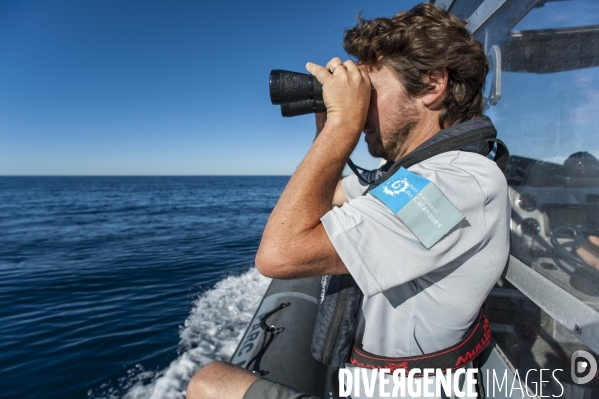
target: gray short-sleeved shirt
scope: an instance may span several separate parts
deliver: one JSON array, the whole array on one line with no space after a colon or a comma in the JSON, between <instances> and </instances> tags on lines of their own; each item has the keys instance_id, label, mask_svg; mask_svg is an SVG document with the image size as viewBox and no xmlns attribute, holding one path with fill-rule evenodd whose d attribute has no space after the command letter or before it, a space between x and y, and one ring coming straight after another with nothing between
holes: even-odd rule
<instances>
[{"instance_id":1,"label":"gray short-sleeved shirt","mask_svg":"<svg viewBox=\"0 0 599 399\"><path fill-rule=\"evenodd\" d=\"M371 195L361 195L365 188L353 176L343 182L344 191L350 201L341 207L335 207L322 218L323 225L337 252L363 292L364 298L358 317L356 344L365 350L378 355L390 357L414 356L441 350L458 342L474 320L484 300L503 270L508 258L510 206L505 178L493 161L474 153L452 150L410 167L409 171L433 182L466 218L430 249L426 249L412 233L386 205Z\"/></svg>"}]
</instances>

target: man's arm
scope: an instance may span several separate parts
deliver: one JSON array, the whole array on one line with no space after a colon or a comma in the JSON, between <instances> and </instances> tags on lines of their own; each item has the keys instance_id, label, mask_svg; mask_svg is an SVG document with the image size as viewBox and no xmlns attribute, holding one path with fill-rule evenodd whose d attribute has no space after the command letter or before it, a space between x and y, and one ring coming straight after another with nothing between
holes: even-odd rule
<instances>
[{"instance_id":1,"label":"man's arm","mask_svg":"<svg viewBox=\"0 0 599 399\"><path fill-rule=\"evenodd\" d=\"M332 202L332 206L342 206L344 203L349 201L343 189L342 184L342 178L340 178L336 186L335 191ZM327 113L316 113L315 115L316 129L315 140L320 134L324 128L327 118Z\"/></svg>"},{"instance_id":2,"label":"man's arm","mask_svg":"<svg viewBox=\"0 0 599 399\"><path fill-rule=\"evenodd\" d=\"M256 258L256 266L263 275L275 278L296 278L319 275L347 273L347 269L336 252L325 231L320 219L329 210L335 199L336 190L340 185L339 177L351 153L357 144L366 119L370 95L370 82L367 74L352 61L347 61L342 64L340 59L335 58L327 64L327 69L317 65L309 63L306 68L323 84L323 94L327 110L327 122L289 182L268 220Z\"/></svg>"},{"instance_id":3,"label":"man's arm","mask_svg":"<svg viewBox=\"0 0 599 399\"><path fill-rule=\"evenodd\" d=\"M333 207L334 206L341 206L345 203L349 201L343 189L342 184L343 179L340 179L337 184L335 190L332 202Z\"/></svg>"}]
</instances>

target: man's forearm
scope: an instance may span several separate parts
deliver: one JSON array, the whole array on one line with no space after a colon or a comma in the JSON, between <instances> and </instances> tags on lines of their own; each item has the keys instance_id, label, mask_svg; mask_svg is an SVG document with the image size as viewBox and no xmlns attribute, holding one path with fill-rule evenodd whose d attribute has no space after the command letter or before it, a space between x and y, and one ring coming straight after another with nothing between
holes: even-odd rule
<instances>
[{"instance_id":1,"label":"man's forearm","mask_svg":"<svg viewBox=\"0 0 599 399\"><path fill-rule=\"evenodd\" d=\"M256 266L261 273L271 277L284 278L294 278L326 274L347 273L347 270L328 237L319 219L330 210L338 180L350 154L356 145L365 122L370 98L370 81L367 74L363 71L350 59L343 64L339 58L333 58L325 68L311 63L307 63L307 68L323 85L323 98L327 107L326 123L304 159L290 180L268 220L256 258Z\"/></svg>"},{"instance_id":2,"label":"man's forearm","mask_svg":"<svg viewBox=\"0 0 599 399\"><path fill-rule=\"evenodd\" d=\"M336 206L340 207L345 203L349 201L344 191L343 186L343 180L344 179L340 178L336 186L336 187L332 202L332 206Z\"/></svg>"},{"instance_id":3,"label":"man's forearm","mask_svg":"<svg viewBox=\"0 0 599 399\"><path fill-rule=\"evenodd\" d=\"M265 235L270 234L272 229L278 233L292 234L293 235L313 228L320 223L320 218L330 210L333 197L343 169L359 138L359 132L348 131L348 127L342 126L326 126L290 180L271 215L265 231Z\"/></svg>"},{"instance_id":4,"label":"man's forearm","mask_svg":"<svg viewBox=\"0 0 599 399\"><path fill-rule=\"evenodd\" d=\"M267 223L258 253L256 262L259 269L263 269L266 273L280 277L300 277L312 275L347 272L336 255L331 253L332 245L328 239L320 220L323 215L330 210L336 188L342 171L349 156L355 147L360 134L347 125L327 125L323 130L294 174L282 194Z\"/></svg>"},{"instance_id":5,"label":"man's forearm","mask_svg":"<svg viewBox=\"0 0 599 399\"><path fill-rule=\"evenodd\" d=\"M340 173L333 196L332 202L332 206L342 206L346 202L348 202L348 199L343 189L341 172ZM316 113L315 116L316 128L316 132L314 140L317 138L322 131L326 123L326 113Z\"/></svg>"}]
</instances>

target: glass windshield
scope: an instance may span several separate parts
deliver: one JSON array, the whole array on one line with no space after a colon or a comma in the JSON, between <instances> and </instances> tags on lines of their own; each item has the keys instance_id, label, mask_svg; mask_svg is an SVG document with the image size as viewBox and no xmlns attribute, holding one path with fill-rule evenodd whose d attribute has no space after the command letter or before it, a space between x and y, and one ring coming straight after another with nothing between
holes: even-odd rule
<instances>
[{"instance_id":1,"label":"glass windshield","mask_svg":"<svg viewBox=\"0 0 599 399\"><path fill-rule=\"evenodd\" d=\"M599 3L591 0L565 1L514 1L507 4L475 33L489 55L490 71L486 86L487 105L485 113L495 122L499 136L507 145L512 155L508 171L512 209L512 254L583 301L599 309L599 118Z\"/></svg>"},{"instance_id":2,"label":"glass windshield","mask_svg":"<svg viewBox=\"0 0 599 399\"><path fill-rule=\"evenodd\" d=\"M511 254L543 276L595 310L599 312L599 2L592 0L543 1L536 0L513 0L507 2L474 33L488 54L490 71L486 84L486 114L492 119L498 131L498 137L505 142L511 153L507 174L512 211L511 226ZM569 393L563 397L590 397L599 393L599 379L580 386L571 380L568 362L574 352L581 349L591 352L572 332L572 326L562 326L506 281L501 281L489 297L486 310L491 318L493 337L515 368L524 373L531 368L550 368L563 370L558 379Z\"/></svg>"}]
</instances>

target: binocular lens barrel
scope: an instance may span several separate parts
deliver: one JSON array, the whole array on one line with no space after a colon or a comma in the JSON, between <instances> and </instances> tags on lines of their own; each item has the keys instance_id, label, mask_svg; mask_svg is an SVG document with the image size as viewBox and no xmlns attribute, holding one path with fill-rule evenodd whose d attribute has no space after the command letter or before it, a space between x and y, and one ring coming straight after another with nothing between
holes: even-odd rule
<instances>
[{"instance_id":1,"label":"binocular lens barrel","mask_svg":"<svg viewBox=\"0 0 599 399\"><path fill-rule=\"evenodd\" d=\"M272 104L276 105L309 99L318 100L322 100L322 85L312 75L308 74L294 72L281 70L273 70L270 74L270 95Z\"/></svg>"},{"instance_id":2,"label":"binocular lens barrel","mask_svg":"<svg viewBox=\"0 0 599 399\"><path fill-rule=\"evenodd\" d=\"M322 86L313 75L283 70L272 70L270 74L269 85L271 102L275 105L281 105L281 111L283 116L288 117L306 114L316 112L325 112L326 108L323 101L322 94Z\"/></svg>"},{"instance_id":3,"label":"binocular lens barrel","mask_svg":"<svg viewBox=\"0 0 599 399\"><path fill-rule=\"evenodd\" d=\"M322 100L318 101L310 100L303 100L296 102L281 104L281 113L283 117L290 117L312 113L326 112L326 108Z\"/></svg>"}]
</instances>

